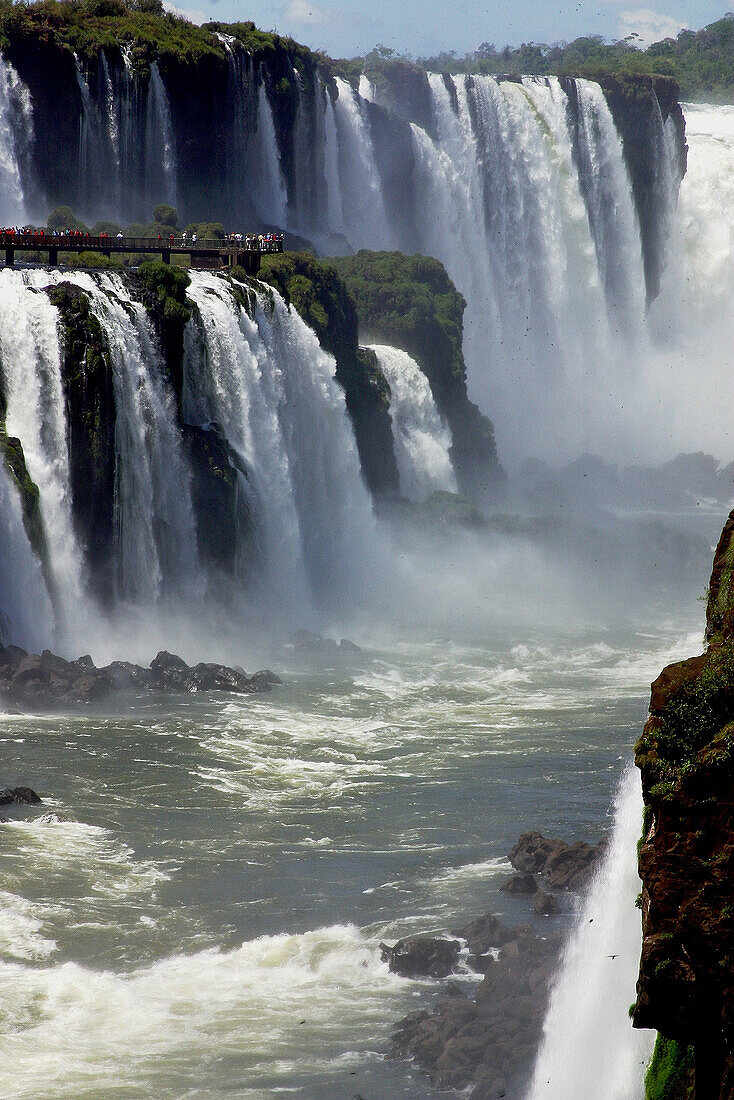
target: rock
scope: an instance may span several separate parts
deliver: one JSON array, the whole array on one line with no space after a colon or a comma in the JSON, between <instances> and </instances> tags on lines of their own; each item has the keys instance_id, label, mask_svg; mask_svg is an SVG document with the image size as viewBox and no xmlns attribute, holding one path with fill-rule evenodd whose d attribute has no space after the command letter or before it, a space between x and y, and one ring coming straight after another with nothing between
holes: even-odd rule
<instances>
[{"instance_id":1,"label":"rock","mask_svg":"<svg viewBox=\"0 0 734 1100\"><path fill-rule=\"evenodd\" d=\"M541 915L550 915L556 913L559 907L556 899L541 888L536 893L533 898L533 907L536 914Z\"/></svg>"},{"instance_id":2,"label":"rock","mask_svg":"<svg viewBox=\"0 0 734 1100\"><path fill-rule=\"evenodd\" d=\"M538 890L538 884L533 874L527 873L521 873L513 876L501 886L501 891L511 894L523 894L534 895Z\"/></svg>"},{"instance_id":3,"label":"rock","mask_svg":"<svg viewBox=\"0 0 734 1100\"><path fill-rule=\"evenodd\" d=\"M23 649L14 645L9 645L6 647L0 647L0 670L16 669L24 658L28 657L28 653Z\"/></svg>"},{"instance_id":4,"label":"rock","mask_svg":"<svg viewBox=\"0 0 734 1100\"><path fill-rule=\"evenodd\" d=\"M250 679L250 682L257 690L266 692L271 690L273 686L283 685L282 679L270 670L265 669L254 673Z\"/></svg>"},{"instance_id":5,"label":"rock","mask_svg":"<svg viewBox=\"0 0 734 1100\"><path fill-rule=\"evenodd\" d=\"M535 874L543 871L550 858L567 847L564 841L557 839L548 839L538 832L528 832L521 835L518 841L509 854L509 858L512 865L517 871Z\"/></svg>"},{"instance_id":6,"label":"rock","mask_svg":"<svg viewBox=\"0 0 734 1100\"><path fill-rule=\"evenodd\" d=\"M510 931L489 913L465 926L463 932L467 941L486 950L503 940L498 960L491 963L473 998L462 996L444 996L435 1001L431 1010L412 1013L402 1021L394 1038L390 1057L412 1057L436 1086L471 1089L477 1100L493 1100L505 1094L514 1097L523 1096L542 1030L550 983L560 948L561 935L539 936L529 925ZM412 937L417 941L431 937Z\"/></svg>"},{"instance_id":7,"label":"rock","mask_svg":"<svg viewBox=\"0 0 734 1100\"><path fill-rule=\"evenodd\" d=\"M8 788L0 789L0 805L19 804L26 804L30 805L41 804L42 800L30 787L23 786L12 788Z\"/></svg>"},{"instance_id":8,"label":"rock","mask_svg":"<svg viewBox=\"0 0 734 1100\"><path fill-rule=\"evenodd\" d=\"M400 940L391 948L381 943L382 960L387 962L391 971L409 978L423 977L444 978L455 969L459 957L460 945L458 941L427 935L417 935Z\"/></svg>"},{"instance_id":9,"label":"rock","mask_svg":"<svg viewBox=\"0 0 734 1100\"><path fill-rule=\"evenodd\" d=\"M336 641L332 639L324 637L316 632L305 629L301 629L296 631L292 638L292 642L296 649L304 652L321 653L336 653L339 647Z\"/></svg>"},{"instance_id":10,"label":"rock","mask_svg":"<svg viewBox=\"0 0 734 1100\"><path fill-rule=\"evenodd\" d=\"M451 934L466 940L471 952L477 955L484 955L492 948L497 948L512 938L513 934L495 915L488 913L472 921L461 929Z\"/></svg>"},{"instance_id":11,"label":"rock","mask_svg":"<svg viewBox=\"0 0 734 1100\"><path fill-rule=\"evenodd\" d=\"M546 838L538 832L529 832L521 835L518 841L509 854L510 861L517 871L527 874L542 874L548 876L548 884L554 889L580 890L587 884L599 860L606 849L606 840L594 846L581 841L571 845L558 838ZM520 892L519 887L510 889L508 885L502 888L512 892Z\"/></svg>"},{"instance_id":12,"label":"rock","mask_svg":"<svg viewBox=\"0 0 734 1100\"><path fill-rule=\"evenodd\" d=\"M340 651L354 655L359 655L363 652L361 648L353 642L347 639L341 639L339 646Z\"/></svg>"},{"instance_id":13,"label":"rock","mask_svg":"<svg viewBox=\"0 0 734 1100\"><path fill-rule=\"evenodd\" d=\"M115 689L140 688L146 688L152 686L153 678L151 670L130 662L120 661L114 661L103 669L111 681Z\"/></svg>"}]
</instances>

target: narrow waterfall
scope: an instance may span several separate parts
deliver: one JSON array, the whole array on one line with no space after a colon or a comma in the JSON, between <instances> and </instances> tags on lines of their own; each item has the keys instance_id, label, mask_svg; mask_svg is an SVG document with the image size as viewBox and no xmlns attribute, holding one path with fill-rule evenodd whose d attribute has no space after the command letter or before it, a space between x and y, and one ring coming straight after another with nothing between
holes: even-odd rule
<instances>
[{"instance_id":1,"label":"narrow waterfall","mask_svg":"<svg viewBox=\"0 0 734 1100\"><path fill-rule=\"evenodd\" d=\"M76 279L90 294L96 312L108 336L112 355L116 408L115 444L117 450L115 516L119 596L138 602L150 602L169 591L182 599L196 592L200 586L189 471L184 460L170 396L160 374L159 357L144 308L132 299L120 276L80 277Z\"/></svg>"},{"instance_id":2,"label":"narrow waterfall","mask_svg":"<svg viewBox=\"0 0 734 1100\"><path fill-rule=\"evenodd\" d=\"M170 108L167 93L156 61L150 64L150 74L147 103L145 139L145 181L144 192L149 202L165 201L175 206L177 199L176 159Z\"/></svg>"},{"instance_id":3,"label":"narrow waterfall","mask_svg":"<svg viewBox=\"0 0 734 1100\"><path fill-rule=\"evenodd\" d=\"M615 128L605 97L599 85L591 81L579 79L574 82L579 107L576 139L574 149L582 192L585 199L601 277L606 293L608 309L616 329L627 326L634 331L639 330L644 317L645 289L640 280L642 262L640 232L630 183L623 157L622 142Z\"/></svg>"},{"instance_id":4,"label":"narrow waterfall","mask_svg":"<svg viewBox=\"0 0 734 1100\"><path fill-rule=\"evenodd\" d=\"M257 182L254 199L257 213L265 224L283 228L288 224L287 207L287 194L281 167L272 110L267 95L265 85L261 81L258 96L256 155L253 167L253 177Z\"/></svg>"},{"instance_id":5,"label":"narrow waterfall","mask_svg":"<svg viewBox=\"0 0 734 1100\"><path fill-rule=\"evenodd\" d=\"M183 416L192 424L218 423L240 460L246 481L243 489L259 526L263 573L271 598L306 609L311 599L318 605L344 602L347 588L355 597L365 577L366 556L374 553L375 536L369 496L361 480L357 453L341 390L334 381L335 361L321 349L315 336L278 295L258 297L249 311L237 303L223 279L201 273L192 275L191 296L198 308L203 331L197 341L189 333Z\"/></svg>"},{"instance_id":6,"label":"narrow waterfall","mask_svg":"<svg viewBox=\"0 0 734 1100\"><path fill-rule=\"evenodd\" d=\"M26 217L26 208L24 186L21 171L21 157L33 140L33 124L30 98L12 66L0 56L0 221L4 225L24 224Z\"/></svg>"},{"instance_id":7,"label":"narrow waterfall","mask_svg":"<svg viewBox=\"0 0 734 1100\"><path fill-rule=\"evenodd\" d=\"M431 493L438 490L457 492L456 477L450 461L451 432L438 413L428 380L412 357L402 350L385 345L371 345L391 391L390 412L401 496L416 502L425 501Z\"/></svg>"},{"instance_id":8,"label":"narrow waterfall","mask_svg":"<svg viewBox=\"0 0 734 1100\"><path fill-rule=\"evenodd\" d=\"M339 152L339 175L343 216L351 244L355 247L378 249L392 247L392 234L387 219L381 181L375 159L369 128L362 102L347 82L337 76L338 97L334 106Z\"/></svg>"},{"instance_id":9,"label":"narrow waterfall","mask_svg":"<svg viewBox=\"0 0 734 1100\"><path fill-rule=\"evenodd\" d=\"M31 650L39 651L47 644L53 633L54 619L51 604L39 562L32 551L24 530L19 495L0 461L0 644L15 644Z\"/></svg>"},{"instance_id":10,"label":"narrow waterfall","mask_svg":"<svg viewBox=\"0 0 734 1100\"><path fill-rule=\"evenodd\" d=\"M566 1100L591 1096L596 1100L641 1100L645 1070L652 1053L654 1033L634 1031L627 1011L634 998L641 946L641 921L634 901L641 888L636 867L636 847L642 824L642 802L639 773L631 767L622 780L615 808L615 820L608 853L578 917L578 924L565 950L544 1026L544 1036L527 1100Z\"/></svg>"},{"instance_id":11,"label":"narrow waterfall","mask_svg":"<svg viewBox=\"0 0 734 1100\"><path fill-rule=\"evenodd\" d=\"M22 273L5 269L0 275L0 361L7 405L6 423L8 434L21 439L29 474L38 487L48 546L51 573L61 611L76 609L84 605L84 580L81 555L72 524L66 411L61 375L61 353L57 328L58 314L45 294L30 285Z\"/></svg>"}]
</instances>

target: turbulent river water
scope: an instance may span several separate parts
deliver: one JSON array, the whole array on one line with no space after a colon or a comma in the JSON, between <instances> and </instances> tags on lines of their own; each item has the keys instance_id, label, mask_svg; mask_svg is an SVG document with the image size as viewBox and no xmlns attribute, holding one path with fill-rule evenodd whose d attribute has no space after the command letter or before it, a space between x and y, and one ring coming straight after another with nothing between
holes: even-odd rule
<instances>
[{"instance_id":1,"label":"turbulent river water","mask_svg":"<svg viewBox=\"0 0 734 1100\"><path fill-rule=\"evenodd\" d=\"M527 919L527 905L500 892L510 847L525 828L590 841L613 829L612 804L646 711L650 680L666 662L698 650L704 576L691 577L689 603L615 608L608 578L595 576L599 597L573 615L540 551L510 548L472 557L464 541L407 566L373 518L332 366L310 331L279 301L246 317L211 275L195 275L191 292L199 307L199 330L187 332L187 409L193 423L220 422L260 496L268 584L245 607L249 639L267 616L257 647L237 637L232 606L218 642L220 607L206 609L186 493L170 401L157 381L146 320L115 276L77 275L111 336L118 410L119 515L118 592L132 620L96 616L79 597L84 573L71 535L58 352L50 303L38 290L51 276L5 272L0 280L0 339L12 364L7 426L21 436L51 529L56 595L66 610L65 634L54 615L20 526L19 502L0 478L0 554L15 573L0 573L3 620L32 646L60 639L67 651L150 659L159 646L186 639L185 657L273 665L285 681L270 697L121 700L114 710L51 716L0 712L2 783L32 785L44 797L42 808L9 810L0 830L0 1095L40 1100L296 1096L305 1100L428 1098L432 1089L411 1065L384 1059L395 1023L411 1009L430 1003L438 987L389 974L378 944L415 930L448 930L489 909L516 923ZM618 291L634 332L614 342L585 225L582 260L594 269L579 302L565 294L558 315L563 347L552 355L560 382L549 401L533 370L547 330L538 316L495 387L507 448L567 456L598 439L620 462L637 458L647 429L665 453L705 445L729 459L732 248L724 198L734 151L733 109L688 109L691 156L670 246L669 275L646 321L642 315L640 273ZM376 349L395 378L393 413L405 496L453 488L445 429L407 357L381 346ZM330 217L352 217L358 198L377 239L385 220L366 150L365 104L345 89L323 122L327 162L340 134L355 177L329 196ZM441 151L414 129L427 200L452 202L472 187L464 85L456 113L440 80L431 79L445 142ZM501 108L522 136L536 174L552 163L567 183L568 143L560 134L558 87L533 83L503 90ZM566 262L584 212L574 188L534 212L543 264ZM283 608L290 607L287 625L343 626L364 652L335 662L303 657L278 638ZM599 996L625 1037L636 963L633 943L616 993L599 974ZM500 275L483 270L488 242L471 240L466 285L470 321L484 309L476 278L503 293ZM573 940L555 1004L575 995L599 946ZM602 880L634 902L634 845L619 844ZM644 1066L638 1058L628 1081L604 1085L598 1100L639 1100ZM156 77L150 140L167 145L164 89ZM469 335L470 387L483 398L487 380L470 374L483 338L479 320ZM497 304L510 335L524 326L520 299ZM616 837L635 835L635 797L622 801ZM621 201L619 250L634 231L627 187ZM435 226L433 250L450 265L459 248ZM603 102L585 85L586 109L603 138ZM551 1012L540 1067L558 1065ZM170 592L186 593L187 616L166 618ZM275 179L272 121L258 136ZM573 923L571 901L543 928ZM610 170L619 185L620 149L610 137ZM487 126L497 88L482 84ZM527 128L543 111L547 144ZM599 339L624 367L593 356ZM727 509L710 508L709 541ZM162 159L166 195L175 197L169 161ZM322 532L336 533L328 561ZM588 1082L589 1062L569 1079ZM618 354L633 339L636 358Z\"/></svg>"},{"instance_id":2,"label":"turbulent river water","mask_svg":"<svg viewBox=\"0 0 734 1100\"><path fill-rule=\"evenodd\" d=\"M380 958L379 941L426 929L446 930L490 909L514 921L527 920L527 905L498 892L510 869L505 855L521 830L532 827L572 839L596 838L610 829L609 805L646 707L647 683L664 660L697 644L672 623L658 634L577 631L563 638L543 630L466 645L455 641L398 642L367 649L356 664L306 665L288 648L279 657L286 684L270 697L241 702L195 699L173 704L131 700L125 715L93 714L67 718L5 715L0 722L3 770L7 782L34 781L45 805L2 826L0 943L3 990L0 1094L17 1097L262 1097L286 1094L318 1100L351 1096L428 1098L432 1089L406 1063L383 1060L396 1020L435 995L436 984L392 976Z\"/></svg>"}]
</instances>

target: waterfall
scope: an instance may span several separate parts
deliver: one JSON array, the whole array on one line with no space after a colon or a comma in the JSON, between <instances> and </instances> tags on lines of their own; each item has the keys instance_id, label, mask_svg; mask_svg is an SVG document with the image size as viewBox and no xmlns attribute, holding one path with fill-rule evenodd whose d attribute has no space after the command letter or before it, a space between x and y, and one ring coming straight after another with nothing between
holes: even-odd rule
<instances>
[{"instance_id":1,"label":"waterfall","mask_svg":"<svg viewBox=\"0 0 734 1100\"><path fill-rule=\"evenodd\" d=\"M378 249L391 247L392 235L387 219L381 182L375 159L369 128L362 102L347 82L337 76L336 81L338 96L334 108L339 151L339 174L343 215L351 244L355 247Z\"/></svg>"},{"instance_id":2,"label":"waterfall","mask_svg":"<svg viewBox=\"0 0 734 1100\"><path fill-rule=\"evenodd\" d=\"M7 405L6 423L8 434L21 439L29 475L39 488L41 508L46 529L51 573L61 609L69 612L84 606L84 580L81 554L72 525L66 410L61 375L61 355L57 328L58 314L44 293L29 285L22 273L5 269L0 274L0 365Z\"/></svg>"},{"instance_id":3,"label":"waterfall","mask_svg":"<svg viewBox=\"0 0 734 1100\"><path fill-rule=\"evenodd\" d=\"M90 294L95 311L108 336L112 357L116 411L115 442L117 455L115 513L116 549L119 595L124 599L144 603L154 602L166 593L184 600L201 589L189 475L174 417L173 402L161 378L159 356L144 307L132 299L120 276L77 276L75 281Z\"/></svg>"},{"instance_id":4,"label":"waterfall","mask_svg":"<svg viewBox=\"0 0 734 1100\"><path fill-rule=\"evenodd\" d=\"M285 227L287 223L287 195L281 167L272 110L268 98L264 82L261 81L258 94L256 161L259 165L259 174L256 170L252 173L258 181L255 197L255 205L258 214L264 223L276 227Z\"/></svg>"},{"instance_id":5,"label":"waterfall","mask_svg":"<svg viewBox=\"0 0 734 1100\"><path fill-rule=\"evenodd\" d=\"M39 563L31 548L23 528L20 498L0 460L0 644L16 644L37 652L46 645L53 630L53 613Z\"/></svg>"},{"instance_id":6,"label":"waterfall","mask_svg":"<svg viewBox=\"0 0 734 1100\"><path fill-rule=\"evenodd\" d=\"M638 330L644 317L645 289L640 277L642 261L639 225L634 206L632 190L623 157L622 142L616 130L604 95L599 85L591 81L579 79L574 82L578 101L578 138L576 150L580 182L586 203L602 281L606 292L608 310L618 324Z\"/></svg>"},{"instance_id":7,"label":"waterfall","mask_svg":"<svg viewBox=\"0 0 734 1100\"><path fill-rule=\"evenodd\" d=\"M171 115L168 97L160 73L157 62L151 62L146 114L145 143L145 179L144 194L149 203L164 201L175 206L177 201L176 161Z\"/></svg>"},{"instance_id":8,"label":"waterfall","mask_svg":"<svg viewBox=\"0 0 734 1100\"><path fill-rule=\"evenodd\" d=\"M193 274L190 294L198 308L203 331L199 340L188 339L184 417L191 423L218 423L241 461L246 483L243 487L259 529L264 583L272 599L286 607L343 603L347 592L357 595L364 581L367 555L374 555L375 534L369 496L361 481L358 459L342 392L334 381L335 361L321 349L314 334L278 295L258 297L250 312L235 301L225 281L213 275Z\"/></svg>"},{"instance_id":9,"label":"waterfall","mask_svg":"<svg viewBox=\"0 0 734 1100\"><path fill-rule=\"evenodd\" d=\"M386 345L372 345L382 371L389 384L391 393L390 412L401 496L413 501L424 502L432 492L439 490L457 492L456 478L450 461L451 433L438 412L428 380L412 357L403 351Z\"/></svg>"},{"instance_id":10,"label":"waterfall","mask_svg":"<svg viewBox=\"0 0 734 1100\"><path fill-rule=\"evenodd\" d=\"M640 914L634 903L641 885L636 870L636 845L641 832L642 806L639 774L630 767L622 781L616 804L614 826L607 855L579 915L578 924L564 952L545 1021L544 1035L527 1100L567 1100L572 1097L593 1097L597 1100L641 1100L645 1068L652 1054L654 1034L633 1030L627 1009L634 998L642 939Z\"/></svg>"},{"instance_id":11,"label":"waterfall","mask_svg":"<svg viewBox=\"0 0 734 1100\"><path fill-rule=\"evenodd\" d=\"M30 98L12 65L0 57L0 221L4 225L22 225L26 219L24 184L21 173L21 163L22 157L33 136Z\"/></svg>"}]
</instances>

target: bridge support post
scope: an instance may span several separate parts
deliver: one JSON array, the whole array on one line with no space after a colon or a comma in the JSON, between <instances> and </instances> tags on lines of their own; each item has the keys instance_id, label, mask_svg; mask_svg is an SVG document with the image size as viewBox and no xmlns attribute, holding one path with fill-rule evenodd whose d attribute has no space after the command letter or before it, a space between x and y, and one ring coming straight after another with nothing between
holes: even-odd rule
<instances>
[{"instance_id":1,"label":"bridge support post","mask_svg":"<svg viewBox=\"0 0 734 1100\"><path fill-rule=\"evenodd\" d=\"M171 254L170 249L163 249L161 255L162 253L162 262L166 264L170 264L171 260Z\"/></svg>"},{"instance_id":2,"label":"bridge support post","mask_svg":"<svg viewBox=\"0 0 734 1100\"><path fill-rule=\"evenodd\" d=\"M49 248L49 266L58 266L58 248Z\"/></svg>"},{"instance_id":3,"label":"bridge support post","mask_svg":"<svg viewBox=\"0 0 734 1100\"><path fill-rule=\"evenodd\" d=\"M5 267L14 267L14 259L15 249L11 246L7 246L5 249Z\"/></svg>"}]
</instances>

